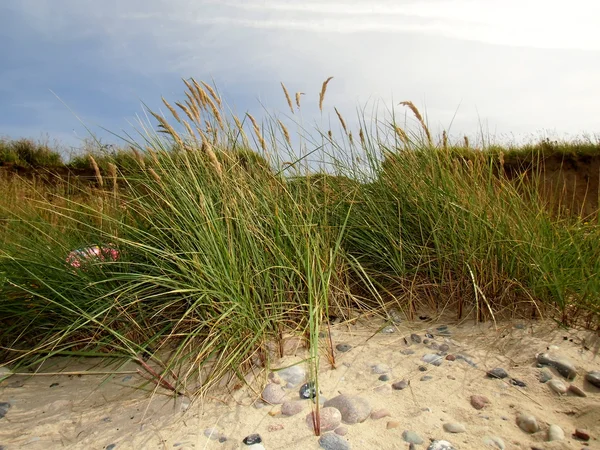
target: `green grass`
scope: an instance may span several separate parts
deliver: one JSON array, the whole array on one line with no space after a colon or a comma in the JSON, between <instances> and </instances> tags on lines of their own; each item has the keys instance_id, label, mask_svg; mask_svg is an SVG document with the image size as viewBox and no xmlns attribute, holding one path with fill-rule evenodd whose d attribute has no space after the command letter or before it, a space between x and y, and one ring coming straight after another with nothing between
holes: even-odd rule
<instances>
[{"instance_id":1,"label":"green grass","mask_svg":"<svg viewBox=\"0 0 600 450\"><path fill-rule=\"evenodd\" d=\"M0 260L0 358L12 364L34 365L54 355L110 356L159 363L173 390L203 393L225 375L241 375L259 360L269 365L269 345L291 332L304 336L309 344L308 364L315 382L321 353L335 363L330 347L320 348L318 334L332 316L345 317L351 309L381 313L391 305L402 307L409 317L424 308L485 321L510 316L552 316L563 322L597 326L600 309L600 229L596 219L552 214L541 199L539 173L533 172L528 179L505 176L498 147L486 152L431 145L419 130L401 133L391 117L370 126L362 121L363 130L336 139L323 129L299 136L303 154L331 163L329 173L299 169L307 165L290 151L291 143L275 117L262 128L226 116L217 96L199 94L198 86L188 83L189 104L168 121L157 114L158 132L143 126L139 143L128 141L133 150L94 156L106 178L110 162L118 167L117 189L88 186L52 190L42 186L4 184L0 212L2 220ZM120 250L119 261L98 261L79 271L68 267L64 260L71 249L110 242ZM584 146L578 156L597 157L591 146ZM89 156L71 163L89 169ZM192 102L205 119L198 124ZM532 155L541 148L524 149Z\"/></svg>"}]
</instances>

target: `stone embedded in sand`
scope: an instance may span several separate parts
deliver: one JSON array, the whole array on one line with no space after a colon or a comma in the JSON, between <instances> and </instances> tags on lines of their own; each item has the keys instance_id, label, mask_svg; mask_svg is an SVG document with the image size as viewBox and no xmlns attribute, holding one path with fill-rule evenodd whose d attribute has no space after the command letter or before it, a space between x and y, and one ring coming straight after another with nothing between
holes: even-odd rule
<instances>
[{"instance_id":1,"label":"stone embedded in sand","mask_svg":"<svg viewBox=\"0 0 600 450\"><path fill-rule=\"evenodd\" d=\"M586 381L587 381L593 385L598 388L600 388L600 371L591 371L587 373L585 377Z\"/></svg>"},{"instance_id":2,"label":"stone embedded in sand","mask_svg":"<svg viewBox=\"0 0 600 450\"><path fill-rule=\"evenodd\" d=\"M314 382L307 382L301 386L299 391L299 395L301 399L306 399L315 398L317 393L316 388Z\"/></svg>"},{"instance_id":3,"label":"stone embedded in sand","mask_svg":"<svg viewBox=\"0 0 600 450\"><path fill-rule=\"evenodd\" d=\"M543 366L548 366L552 367L562 376L568 380L573 380L576 376L576 368L570 361L565 358L549 353L541 353L536 356L537 363Z\"/></svg>"},{"instance_id":4,"label":"stone embedded in sand","mask_svg":"<svg viewBox=\"0 0 600 450\"><path fill-rule=\"evenodd\" d=\"M333 407L325 407L319 410L319 418L320 428L321 432L330 431L334 430L341 424L342 416L339 410ZM316 421L315 416L315 412L310 412L306 417L306 423L310 430L314 431L315 427L314 426Z\"/></svg>"},{"instance_id":5,"label":"stone embedded in sand","mask_svg":"<svg viewBox=\"0 0 600 450\"><path fill-rule=\"evenodd\" d=\"M446 360L451 361L455 361L456 359L456 357L455 356L450 354L445 357Z\"/></svg>"},{"instance_id":6,"label":"stone embedded in sand","mask_svg":"<svg viewBox=\"0 0 600 450\"><path fill-rule=\"evenodd\" d=\"M400 423L401 422L392 420L387 422L386 427L387 429L391 429L398 428L400 425Z\"/></svg>"},{"instance_id":7,"label":"stone embedded in sand","mask_svg":"<svg viewBox=\"0 0 600 450\"><path fill-rule=\"evenodd\" d=\"M538 378L541 383L545 383L553 378L553 376L550 370L546 368L542 368L539 373Z\"/></svg>"},{"instance_id":8,"label":"stone embedded in sand","mask_svg":"<svg viewBox=\"0 0 600 450\"><path fill-rule=\"evenodd\" d=\"M7 402L0 402L0 419L2 419L8 412L11 406L11 404Z\"/></svg>"},{"instance_id":9,"label":"stone embedded in sand","mask_svg":"<svg viewBox=\"0 0 600 450\"><path fill-rule=\"evenodd\" d=\"M391 416L391 414L388 409L383 408L383 409L374 410L370 415L371 419L376 420L378 420L382 418Z\"/></svg>"},{"instance_id":10,"label":"stone embedded in sand","mask_svg":"<svg viewBox=\"0 0 600 450\"><path fill-rule=\"evenodd\" d=\"M390 379L389 375L385 374L378 376L378 378L379 380L384 382L389 380Z\"/></svg>"},{"instance_id":11,"label":"stone embedded in sand","mask_svg":"<svg viewBox=\"0 0 600 450\"><path fill-rule=\"evenodd\" d=\"M518 416L516 421L518 426L524 431L528 433L534 433L539 431L539 426L536 419L533 415L523 413Z\"/></svg>"},{"instance_id":12,"label":"stone embedded in sand","mask_svg":"<svg viewBox=\"0 0 600 450\"><path fill-rule=\"evenodd\" d=\"M422 361L431 364L435 366L440 366L442 363L442 356L436 354L432 354L430 353L431 354L426 354L422 357Z\"/></svg>"},{"instance_id":13,"label":"stone embedded in sand","mask_svg":"<svg viewBox=\"0 0 600 450\"><path fill-rule=\"evenodd\" d=\"M483 441L485 445L494 447L499 449L500 450L505 450L505 444L503 440L499 437L495 436L489 436L483 439Z\"/></svg>"},{"instance_id":14,"label":"stone embedded in sand","mask_svg":"<svg viewBox=\"0 0 600 450\"><path fill-rule=\"evenodd\" d=\"M577 396L582 397L587 397L587 395L583 390L576 386L571 384L570 386L569 384L568 391L570 392Z\"/></svg>"},{"instance_id":15,"label":"stone embedded in sand","mask_svg":"<svg viewBox=\"0 0 600 450\"><path fill-rule=\"evenodd\" d=\"M285 416L292 416L297 414L301 412L304 408L306 402L298 401L287 401L282 404L281 413Z\"/></svg>"},{"instance_id":16,"label":"stone embedded in sand","mask_svg":"<svg viewBox=\"0 0 600 450\"><path fill-rule=\"evenodd\" d=\"M341 394L325 402L324 407L332 407L338 409L341 414L343 422L347 424L352 424L364 422L368 418L371 411L371 405L366 399L356 396L352 396Z\"/></svg>"},{"instance_id":17,"label":"stone embedded in sand","mask_svg":"<svg viewBox=\"0 0 600 450\"><path fill-rule=\"evenodd\" d=\"M337 344L336 347L336 349L340 352L344 353L350 351L352 348L352 346L348 344Z\"/></svg>"},{"instance_id":18,"label":"stone embedded in sand","mask_svg":"<svg viewBox=\"0 0 600 450\"><path fill-rule=\"evenodd\" d=\"M422 372L423 372L427 371L427 367L423 366L419 366L418 370Z\"/></svg>"},{"instance_id":19,"label":"stone embedded in sand","mask_svg":"<svg viewBox=\"0 0 600 450\"><path fill-rule=\"evenodd\" d=\"M573 436L583 441L589 441L590 439L590 435L589 431L585 429L577 428L574 433Z\"/></svg>"},{"instance_id":20,"label":"stone embedded in sand","mask_svg":"<svg viewBox=\"0 0 600 450\"><path fill-rule=\"evenodd\" d=\"M460 354L458 354L455 359L464 361L471 366L476 368L477 366L477 364L470 358L464 355Z\"/></svg>"},{"instance_id":21,"label":"stone embedded in sand","mask_svg":"<svg viewBox=\"0 0 600 450\"><path fill-rule=\"evenodd\" d=\"M319 438L319 443L320 447L326 450L350 450L350 444L344 439L340 436L334 433L326 433Z\"/></svg>"},{"instance_id":22,"label":"stone embedded in sand","mask_svg":"<svg viewBox=\"0 0 600 450\"><path fill-rule=\"evenodd\" d=\"M395 332L396 331L394 327L392 325L388 325L381 329L381 333L384 334L391 334Z\"/></svg>"},{"instance_id":23,"label":"stone embedded in sand","mask_svg":"<svg viewBox=\"0 0 600 450\"><path fill-rule=\"evenodd\" d=\"M561 427L557 425L553 424L549 426L547 434L547 441L557 441L562 440L565 438L565 434Z\"/></svg>"},{"instance_id":24,"label":"stone embedded in sand","mask_svg":"<svg viewBox=\"0 0 600 450\"><path fill-rule=\"evenodd\" d=\"M415 353L415 351L411 349L405 349L400 352L400 353L404 355L411 355Z\"/></svg>"},{"instance_id":25,"label":"stone embedded in sand","mask_svg":"<svg viewBox=\"0 0 600 450\"><path fill-rule=\"evenodd\" d=\"M244 438L242 442L246 445L250 446L253 445L262 443L262 439L260 435L258 434L251 434Z\"/></svg>"},{"instance_id":26,"label":"stone embedded in sand","mask_svg":"<svg viewBox=\"0 0 600 450\"><path fill-rule=\"evenodd\" d=\"M372 373L377 374L384 374L389 372L390 370L389 366L388 366L384 364L376 364L371 367L372 371Z\"/></svg>"},{"instance_id":27,"label":"stone embedded in sand","mask_svg":"<svg viewBox=\"0 0 600 450\"><path fill-rule=\"evenodd\" d=\"M262 393L262 399L266 402L272 404L280 404L284 402L285 392L281 386L273 383L267 384Z\"/></svg>"},{"instance_id":28,"label":"stone embedded in sand","mask_svg":"<svg viewBox=\"0 0 600 450\"><path fill-rule=\"evenodd\" d=\"M443 440L435 440L431 442L431 443L427 448L427 450L456 450L452 445L450 442Z\"/></svg>"},{"instance_id":29,"label":"stone embedded in sand","mask_svg":"<svg viewBox=\"0 0 600 450\"><path fill-rule=\"evenodd\" d=\"M408 387L408 382L404 380L402 380L392 384L392 388L395 390L402 390Z\"/></svg>"},{"instance_id":30,"label":"stone embedded in sand","mask_svg":"<svg viewBox=\"0 0 600 450\"><path fill-rule=\"evenodd\" d=\"M490 378L501 379L507 378L508 374L505 369L501 368L495 368L486 372L486 376Z\"/></svg>"},{"instance_id":31,"label":"stone embedded in sand","mask_svg":"<svg viewBox=\"0 0 600 450\"><path fill-rule=\"evenodd\" d=\"M345 436L348 432L348 428L347 428L343 426L339 426L341 427L337 427L334 431L334 433L340 436Z\"/></svg>"},{"instance_id":32,"label":"stone embedded in sand","mask_svg":"<svg viewBox=\"0 0 600 450\"><path fill-rule=\"evenodd\" d=\"M470 402L473 407L478 410L480 410L490 403L490 401L487 397L480 395L472 395L470 398Z\"/></svg>"},{"instance_id":33,"label":"stone embedded in sand","mask_svg":"<svg viewBox=\"0 0 600 450\"><path fill-rule=\"evenodd\" d=\"M438 349L438 350L442 352L446 352L449 351L449 347L450 348L448 344L441 344Z\"/></svg>"},{"instance_id":34,"label":"stone embedded in sand","mask_svg":"<svg viewBox=\"0 0 600 450\"><path fill-rule=\"evenodd\" d=\"M284 429L284 425L282 424L272 424L268 426L267 429L270 432L274 432L279 431Z\"/></svg>"},{"instance_id":35,"label":"stone embedded in sand","mask_svg":"<svg viewBox=\"0 0 600 450\"><path fill-rule=\"evenodd\" d=\"M421 337L418 335L413 333L410 337L413 342L418 344L419 343L423 342L422 341Z\"/></svg>"},{"instance_id":36,"label":"stone embedded in sand","mask_svg":"<svg viewBox=\"0 0 600 450\"><path fill-rule=\"evenodd\" d=\"M515 378L511 378L510 381L511 384L515 386L521 387L525 387L527 386L526 383L520 380Z\"/></svg>"},{"instance_id":37,"label":"stone embedded in sand","mask_svg":"<svg viewBox=\"0 0 600 450\"><path fill-rule=\"evenodd\" d=\"M424 441L417 433L411 430L406 430L402 433L402 437L405 442L411 443L417 445L421 445Z\"/></svg>"},{"instance_id":38,"label":"stone embedded in sand","mask_svg":"<svg viewBox=\"0 0 600 450\"><path fill-rule=\"evenodd\" d=\"M294 388L304 382L306 378L306 371L301 365L296 365L277 371L276 375L287 383L286 388Z\"/></svg>"},{"instance_id":39,"label":"stone embedded in sand","mask_svg":"<svg viewBox=\"0 0 600 450\"><path fill-rule=\"evenodd\" d=\"M429 375L425 375L420 378L420 381L428 381L432 379L433 377Z\"/></svg>"},{"instance_id":40,"label":"stone embedded in sand","mask_svg":"<svg viewBox=\"0 0 600 450\"><path fill-rule=\"evenodd\" d=\"M554 379L550 380L549 380L546 384L555 392L560 395L565 395L568 389L566 385L561 380Z\"/></svg>"},{"instance_id":41,"label":"stone embedded in sand","mask_svg":"<svg viewBox=\"0 0 600 450\"><path fill-rule=\"evenodd\" d=\"M466 432L466 428L463 424L457 423L445 423L443 426L444 431L451 433L462 433Z\"/></svg>"}]
</instances>

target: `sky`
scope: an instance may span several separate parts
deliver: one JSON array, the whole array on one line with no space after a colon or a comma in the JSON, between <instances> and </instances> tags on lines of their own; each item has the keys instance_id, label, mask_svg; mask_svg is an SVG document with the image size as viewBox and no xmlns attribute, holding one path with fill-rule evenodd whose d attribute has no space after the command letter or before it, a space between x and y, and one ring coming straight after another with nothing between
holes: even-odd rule
<instances>
[{"instance_id":1,"label":"sky","mask_svg":"<svg viewBox=\"0 0 600 450\"><path fill-rule=\"evenodd\" d=\"M183 0L1 0L0 13L0 136L48 138L75 149L88 135L83 123L107 142L116 142L110 133L130 132L146 106L159 110L161 95L172 101L184 99L182 77L214 82L230 109L260 117L267 111L289 115L279 82L284 82L291 92L305 91L306 123L329 123L335 105L353 127L357 110L375 105L404 113L399 101L412 100L425 114L434 134L449 128L451 136L476 135L483 129L499 141L535 138L548 135L561 137L600 133L600 37L597 31L600 3L596 0L502 0ZM335 77L329 85L322 115L316 107L321 84L329 76Z\"/></svg>"}]
</instances>

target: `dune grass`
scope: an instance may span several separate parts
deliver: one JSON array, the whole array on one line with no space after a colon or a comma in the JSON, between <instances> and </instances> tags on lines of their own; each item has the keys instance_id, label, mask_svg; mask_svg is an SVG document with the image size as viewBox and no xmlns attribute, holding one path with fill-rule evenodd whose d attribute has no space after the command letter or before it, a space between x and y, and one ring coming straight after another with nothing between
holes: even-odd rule
<instances>
[{"instance_id":1,"label":"dune grass","mask_svg":"<svg viewBox=\"0 0 600 450\"><path fill-rule=\"evenodd\" d=\"M357 310L386 316L386 308L398 307L410 318L422 310L487 321L508 316L553 317L565 324L580 322L597 327L600 308L600 230L597 220L553 215L539 198L540 186L534 171L527 180L504 175L502 152L457 152L445 143L437 147L417 108L410 102L403 103L417 118L420 130L402 130L392 116L369 127L365 122L353 135L339 111L335 110L343 132L339 139L326 129L292 139L284 123L276 118L261 125L249 114L242 120L227 113L217 91L206 84L185 80L187 101L173 105L165 101L171 119L152 112L158 131L142 125L140 142L126 141L131 150L99 164L94 155L81 162L96 170L95 186L49 189L30 184L16 188L7 181L0 207L0 325L0 358L8 363L35 367L53 355L107 356L135 360L157 384L179 393L205 393L227 376L242 378L251 367L270 365L273 351L289 333L302 336L308 341L310 374L316 382L320 354L336 365L330 340L319 340L319 334L333 316L348 318ZM119 250L119 259L92 260L80 268L69 267L65 259L73 248L110 244ZM298 154L328 161L329 173L314 172ZM328 79L319 94L319 109L323 109ZM294 112L290 96L284 86L288 106Z\"/></svg>"}]
</instances>

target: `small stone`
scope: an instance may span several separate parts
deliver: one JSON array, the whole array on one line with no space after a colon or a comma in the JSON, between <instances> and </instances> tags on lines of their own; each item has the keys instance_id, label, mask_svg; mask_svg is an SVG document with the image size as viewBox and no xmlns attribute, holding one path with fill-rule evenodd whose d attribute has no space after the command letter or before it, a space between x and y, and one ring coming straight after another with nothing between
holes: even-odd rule
<instances>
[{"instance_id":1,"label":"small stone","mask_svg":"<svg viewBox=\"0 0 600 450\"><path fill-rule=\"evenodd\" d=\"M426 345L430 343L430 340L428 339L424 339L423 341L423 345L424 344Z\"/></svg>"},{"instance_id":2,"label":"small stone","mask_svg":"<svg viewBox=\"0 0 600 450\"><path fill-rule=\"evenodd\" d=\"M400 352L401 353L404 355L411 355L415 353L415 351L411 349L405 349Z\"/></svg>"},{"instance_id":3,"label":"small stone","mask_svg":"<svg viewBox=\"0 0 600 450\"><path fill-rule=\"evenodd\" d=\"M431 442L431 443L427 448L427 450L456 450L452 445L450 442L443 440L435 440Z\"/></svg>"},{"instance_id":4,"label":"small stone","mask_svg":"<svg viewBox=\"0 0 600 450\"><path fill-rule=\"evenodd\" d=\"M387 430L388 429L392 429L397 428L400 426L400 422L398 421L388 421L386 425Z\"/></svg>"},{"instance_id":5,"label":"small stone","mask_svg":"<svg viewBox=\"0 0 600 450\"><path fill-rule=\"evenodd\" d=\"M335 433L340 436L344 436L348 433L348 429L349 428L342 426L335 428L334 433Z\"/></svg>"},{"instance_id":6,"label":"small stone","mask_svg":"<svg viewBox=\"0 0 600 450\"><path fill-rule=\"evenodd\" d=\"M540 430L536 419L533 415L525 414L520 414L517 418L517 425L524 431L528 433L534 433Z\"/></svg>"},{"instance_id":7,"label":"small stone","mask_svg":"<svg viewBox=\"0 0 600 450\"><path fill-rule=\"evenodd\" d=\"M536 357L538 364L545 366L549 366L554 368L559 374L565 378L570 381L574 379L576 375L576 368L570 361L565 358L548 353L539 353Z\"/></svg>"},{"instance_id":8,"label":"small stone","mask_svg":"<svg viewBox=\"0 0 600 450\"><path fill-rule=\"evenodd\" d=\"M433 379L433 377L428 375L426 375L422 377L421 376L420 381L428 381L432 379Z\"/></svg>"},{"instance_id":9,"label":"small stone","mask_svg":"<svg viewBox=\"0 0 600 450\"><path fill-rule=\"evenodd\" d=\"M287 383L286 387L289 389L296 387L305 381L306 377L306 369L299 365L294 365L296 366L291 366L276 372L279 378L283 380Z\"/></svg>"},{"instance_id":10,"label":"small stone","mask_svg":"<svg viewBox=\"0 0 600 450\"><path fill-rule=\"evenodd\" d=\"M590 435L589 431L585 429L577 428L574 433L573 436L581 440L586 442L590 440Z\"/></svg>"},{"instance_id":11,"label":"small stone","mask_svg":"<svg viewBox=\"0 0 600 450\"><path fill-rule=\"evenodd\" d=\"M386 334L391 334L395 332L396 331L394 327L391 325L384 327L381 331L381 333Z\"/></svg>"},{"instance_id":12,"label":"small stone","mask_svg":"<svg viewBox=\"0 0 600 450\"><path fill-rule=\"evenodd\" d=\"M336 348L339 352L344 353L350 351L352 348L352 346L348 344L338 344L337 343Z\"/></svg>"},{"instance_id":13,"label":"small stone","mask_svg":"<svg viewBox=\"0 0 600 450\"><path fill-rule=\"evenodd\" d=\"M466 429L464 425L459 423L446 423L443 425L443 429L447 432L452 433L462 433L466 432Z\"/></svg>"},{"instance_id":14,"label":"small stone","mask_svg":"<svg viewBox=\"0 0 600 450\"><path fill-rule=\"evenodd\" d=\"M449 331L447 326L441 326L436 328L437 332L438 335L443 336L450 336L451 334L451 332Z\"/></svg>"},{"instance_id":15,"label":"small stone","mask_svg":"<svg viewBox=\"0 0 600 450\"><path fill-rule=\"evenodd\" d=\"M345 424L352 424L364 422L369 416L371 412L371 407L369 402L365 399L361 397L345 395L341 394L325 402L324 407L333 407L340 411L342 419Z\"/></svg>"},{"instance_id":16,"label":"small stone","mask_svg":"<svg viewBox=\"0 0 600 450\"><path fill-rule=\"evenodd\" d=\"M430 346L431 349L433 350L437 350L439 349L439 345L435 342L432 342Z\"/></svg>"},{"instance_id":17,"label":"small stone","mask_svg":"<svg viewBox=\"0 0 600 450\"><path fill-rule=\"evenodd\" d=\"M53 383L48 387L52 388L60 385L59 384L58 382L54 382L56 383Z\"/></svg>"},{"instance_id":18,"label":"small stone","mask_svg":"<svg viewBox=\"0 0 600 450\"><path fill-rule=\"evenodd\" d=\"M505 444L503 440L499 437L495 436L489 436L484 439L484 444L490 446L498 448L500 450L505 450Z\"/></svg>"},{"instance_id":19,"label":"small stone","mask_svg":"<svg viewBox=\"0 0 600 450\"><path fill-rule=\"evenodd\" d=\"M429 339L434 339L434 336L430 333L426 333L425 336Z\"/></svg>"},{"instance_id":20,"label":"small stone","mask_svg":"<svg viewBox=\"0 0 600 450\"><path fill-rule=\"evenodd\" d=\"M385 374L381 375L380 375L378 379L379 379L379 380L384 382L389 380L390 379L389 375Z\"/></svg>"},{"instance_id":21,"label":"small stone","mask_svg":"<svg viewBox=\"0 0 600 450\"><path fill-rule=\"evenodd\" d=\"M490 403L490 401L487 397L480 395L472 395L470 398L470 402L473 407L478 410L480 410Z\"/></svg>"},{"instance_id":22,"label":"small stone","mask_svg":"<svg viewBox=\"0 0 600 450\"><path fill-rule=\"evenodd\" d=\"M421 445L424 441L417 433L411 430L405 430L402 434L403 441L413 444L417 445Z\"/></svg>"},{"instance_id":23,"label":"small stone","mask_svg":"<svg viewBox=\"0 0 600 450\"><path fill-rule=\"evenodd\" d=\"M266 402L272 404L280 404L284 402L285 392L281 386L273 383L267 384L262 393L262 399Z\"/></svg>"},{"instance_id":24,"label":"small stone","mask_svg":"<svg viewBox=\"0 0 600 450\"><path fill-rule=\"evenodd\" d=\"M0 419L2 419L8 412L11 406L11 404L7 402L0 402Z\"/></svg>"},{"instance_id":25,"label":"small stone","mask_svg":"<svg viewBox=\"0 0 600 450\"><path fill-rule=\"evenodd\" d=\"M418 370L422 372L423 372L427 371L427 367L423 366L419 366Z\"/></svg>"},{"instance_id":26,"label":"small stone","mask_svg":"<svg viewBox=\"0 0 600 450\"><path fill-rule=\"evenodd\" d=\"M445 344L441 344L438 349L438 350L442 352L446 352L449 351L449 345Z\"/></svg>"},{"instance_id":27,"label":"small stone","mask_svg":"<svg viewBox=\"0 0 600 450\"><path fill-rule=\"evenodd\" d=\"M386 409L379 409L373 411L370 416L372 420L377 420L381 419L385 417L388 417L392 414Z\"/></svg>"},{"instance_id":28,"label":"small stone","mask_svg":"<svg viewBox=\"0 0 600 450\"><path fill-rule=\"evenodd\" d=\"M557 441L562 440L565 438L565 434L561 427L557 425L553 424L549 426L547 434L547 441Z\"/></svg>"},{"instance_id":29,"label":"small stone","mask_svg":"<svg viewBox=\"0 0 600 450\"><path fill-rule=\"evenodd\" d=\"M447 378L451 380L456 380L456 379L455 377L451 375L447 375Z\"/></svg>"},{"instance_id":30,"label":"small stone","mask_svg":"<svg viewBox=\"0 0 600 450\"><path fill-rule=\"evenodd\" d=\"M287 416L292 416L297 414L301 412L304 408L305 403L301 401L287 401L282 404L281 411L282 415Z\"/></svg>"},{"instance_id":31,"label":"small stone","mask_svg":"<svg viewBox=\"0 0 600 450\"><path fill-rule=\"evenodd\" d=\"M570 392L577 396L582 397L587 397L587 395L583 390L576 386L571 384L570 386L569 384L568 391Z\"/></svg>"},{"instance_id":32,"label":"small stone","mask_svg":"<svg viewBox=\"0 0 600 450\"><path fill-rule=\"evenodd\" d=\"M377 364L373 366L372 367L372 373L377 374L384 374L389 372L390 370L389 366L382 364Z\"/></svg>"},{"instance_id":33,"label":"small stone","mask_svg":"<svg viewBox=\"0 0 600 450\"><path fill-rule=\"evenodd\" d=\"M442 357L436 354L425 354L422 358L423 361L433 365L436 366L440 366L442 363Z\"/></svg>"},{"instance_id":34,"label":"small stone","mask_svg":"<svg viewBox=\"0 0 600 450\"><path fill-rule=\"evenodd\" d=\"M586 374L585 379L587 381L593 385L598 388L600 388L600 371L591 371Z\"/></svg>"},{"instance_id":35,"label":"small stone","mask_svg":"<svg viewBox=\"0 0 600 450\"><path fill-rule=\"evenodd\" d=\"M284 429L284 425L282 424L272 424L268 426L267 429L270 432L274 432L279 431Z\"/></svg>"},{"instance_id":36,"label":"small stone","mask_svg":"<svg viewBox=\"0 0 600 450\"><path fill-rule=\"evenodd\" d=\"M342 420L342 416L339 410L333 407L325 407L320 410L319 415L320 429L323 433L323 431L332 431L340 425ZM314 412L310 412L306 417L306 423L310 430L314 431L315 419Z\"/></svg>"},{"instance_id":37,"label":"small stone","mask_svg":"<svg viewBox=\"0 0 600 450\"><path fill-rule=\"evenodd\" d=\"M541 369L538 375L538 378L541 383L545 383L553 378L553 376L550 370L546 368L542 368L544 369Z\"/></svg>"},{"instance_id":38,"label":"small stone","mask_svg":"<svg viewBox=\"0 0 600 450\"><path fill-rule=\"evenodd\" d=\"M413 342L418 344L419 343L423 342L422 341L421 337L418 335L413 333L410 337Z\"/></svg>"},{"instance_id":39,"label":"small stone","mask_svg":"<svg viewBox=\"0 0 600 450\"><path fill-rule=\"evenodd\" d=\"M112 443L114 444L110 444L105 447L105 450L114 450L116 448L116 444Z\"/></svg>"},{"instance_id":40,"label":"small stone","mask_svg":"<svg viewBox=\"0 0 600 450\"><path fill-rule=\"evenodd\" d=\"M301 386L299 391L299 395L301 399L306 399L315 398L317 394L316 389L314 382L307 382Z\"/></svg>"},{"instance_id":41,"label":"small stone","mask_svg":"<svg viewBox=\"0 0 600 450\"><path fill-rule=\"evenodd\" d=\"M568 389L566 385L561 381L557 379L551 379L553 380L549 380L546 384L555 392L560 395L566 394L566 393Z\"/></svg>"},{"instance_id":42,"label":"small stone","mask_svg":"<svg viewBox=\"0 0 600 450\"><path fill-rule=\"evenodd\" d=\"M501 368L495 368L486 372L486 375L488 378L503 379L508 377L508 374L505 369Z\"/></svg>"},{"instance_id":43,"label":"small stone","mask_svg":"<svg viewBox=\"0 0 600 450\"><path fill-rule=\"evenodd\" d=\"M458 354L457 356L456 354L456 359L464 361L471 366L476 368L477 366L478 365L474 362L468 357L464 355L460 354Z\"/></svg>"},{"instance_id":44,"label":"small stone","mask_svg":"<svg viewBox=\"0 0 600 450\"><path fill-rule=\"evenodd\" d=\"M340 436L334 433L326 433L319 438L319 444L323 449L328 450L350 450L350 444Z\"/></svg>"},{"instance_id":45,"label":"small stone","mask_svg":"<svg viewBox=\"0 0 600 450\"><path fill-rule=\"evenodd\" d=\"M395 390L402 390L409 386L408 385L407 381L403 380L402 380L392 384L392 388Z\"/></svg>"},{"instance_id":46,"label":"small stone","mask_svg":"<svg viewBox=\"0 0 600 450\"><path fill-rule=\"evenodd\" d=\"M511 378L510 381L511 384L515 386L522 387L526 387L526 383L520 380L515 378Z\"/></svg>"},{"instance_id":47,"label":"small stone","mask_svg":"<svg viewBox=\"0 0 600 450\"><path fill-rule=\"evenodd\" d=\"M244 438L242 442L246 445L250 446L251 445L258 444L262 443L262 439L260 435L258 434L251 434Z\"/></svg>"},{"instance_id":48,"label":"small stone","mask_svg":"<svg viewBox=\"0 0 600 450\"><path fill-rule=\"evenodd\" d=\"M455 361L456 359L457 358L453 355L450 354L446 356L445 359L449 361Z\"/></svg>"}]
</instances>

